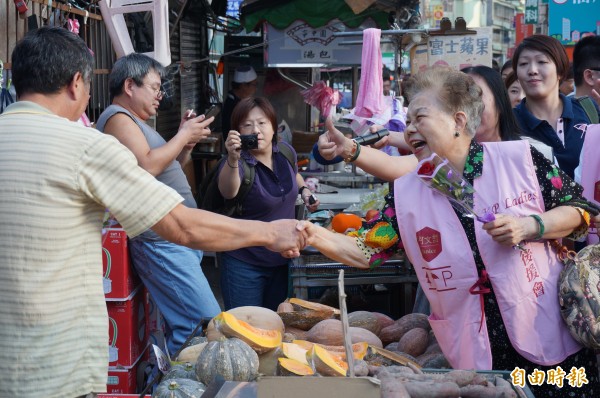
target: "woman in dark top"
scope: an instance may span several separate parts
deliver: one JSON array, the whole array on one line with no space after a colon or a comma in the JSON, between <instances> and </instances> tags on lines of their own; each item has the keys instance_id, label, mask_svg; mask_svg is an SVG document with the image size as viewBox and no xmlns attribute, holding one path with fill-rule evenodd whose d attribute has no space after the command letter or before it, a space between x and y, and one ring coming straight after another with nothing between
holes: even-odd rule
<instances>
[{"instance_id":1,"label":"woman in dark top","mask_svg":"<svg viewBox=\"0 0 600 398\"><path fill-rule=\"evenodd\" d=\"M543 35L534 35L527 38L517 47L513 59L513 68L525 93L525 97L519 105L515 107L514 112L522 130L522 134L540 141L552 147L559 166L568 175L573 178L575 169L578 164L583 141L583 132L576 127L580 124L587 124L591 121L578 101L572 97L566 97L559 92L559 85L567 76L569 65L568 57L564 48L559 41L551 37Z\"/></svg>"}]
</instances>

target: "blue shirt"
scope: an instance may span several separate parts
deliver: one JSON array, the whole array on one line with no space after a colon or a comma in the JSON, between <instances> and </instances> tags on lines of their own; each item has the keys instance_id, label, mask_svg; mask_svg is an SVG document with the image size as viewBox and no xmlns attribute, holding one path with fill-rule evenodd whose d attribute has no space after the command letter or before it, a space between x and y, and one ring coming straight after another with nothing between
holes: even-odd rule
<instances>
[{"instance_id":1,"label":"blue shirt","mask_svg":"<svg viewBox=\"0 0 600 398\"><path fill-rule=\"evenodd\" d=\"M577 99L559 94L563 105L562 115L564 131L564 146L555 130L555 126L551 126L547 121L536 118L525 106L526 102L525 98L514 109L514 114L520 126L523 135L531 137L540 141L552 147L560 168L573 179L575 169L579 163L579 159L584 139L583 132L574 127L579 124L589 124L590 121L583 108L579 103Z\"/></svg>"}]
</instances>

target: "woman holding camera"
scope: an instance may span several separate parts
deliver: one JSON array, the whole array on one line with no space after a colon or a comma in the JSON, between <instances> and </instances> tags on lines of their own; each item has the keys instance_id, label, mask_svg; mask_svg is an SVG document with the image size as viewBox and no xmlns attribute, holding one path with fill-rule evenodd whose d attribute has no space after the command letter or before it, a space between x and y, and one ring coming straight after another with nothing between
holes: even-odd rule
<instances>
[{"instance_id":1,"label":"woman holding camera","mask_svg":"<svg viewBox=\"0 0 600 398\"><path fill-rule=\"evenodd\" d=\"M284 142L278 142L277 133L277 120L274 108L266 98L258 97L250 97L241 100L232 111L231 125L238 130L230 130L225 143L227 158L219 170L218 179L219 190L225 199L234 199L245 181L243 162L254 168L255 176L248 194L242 201L242 211L238 218L266 221L295 218L295 203L299 193L310 211L315 211L320 203L311 199L312 193L305 185L304 181L297 169L297 156L292 147ZM226 309L242 306L259 306L276 310L278 304L286 299L288 282L288 259L263 247L250 247L221 254L221 288Z\"/></svg>"}]
</instances>

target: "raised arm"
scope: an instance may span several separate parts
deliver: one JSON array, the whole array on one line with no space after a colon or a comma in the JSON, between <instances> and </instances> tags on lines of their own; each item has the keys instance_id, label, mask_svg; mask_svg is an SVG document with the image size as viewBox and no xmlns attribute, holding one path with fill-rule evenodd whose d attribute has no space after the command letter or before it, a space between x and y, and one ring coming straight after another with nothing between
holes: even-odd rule
<instances>
[{"instance_id":1,"label":"raised arm","mask_svg":"<svg viewBox=\"0 0 600 398\"><path fill-rule=\"evenodd\" d=\"M360 168L372 175L386 181L392 181L410 172L415 169L418 162L416 158L412 155L406 156L390 156L379 150L367 147L361 147L359 155L354 162ZM345 159L350 159L355 150L356 143L352 140L346 137L338 130L334 126L330 117L325 122L327 132L323 134L319 137L318 145L320 154L326 159L330 159L339 156Z\"/></svg>"},{"instance_id":2,"label":"raised arm","mask_svg":"<svg viewBox=\"0 0 600 398\"><path fill-rule=\"evenodd\" d=\"M181 153L188 144L197 143L200 139L209 135L210 131L207 126L215 119L211 118L205 120L203 115L184 121L181 127L177 134L163 146L157 148L151 149L139 126L128 116L122 113L118 113L110 118L106 124L104 132L114 136L134 154L140 166L154 176L156 176L163 172Z\"/></svg>"}]
</instances>

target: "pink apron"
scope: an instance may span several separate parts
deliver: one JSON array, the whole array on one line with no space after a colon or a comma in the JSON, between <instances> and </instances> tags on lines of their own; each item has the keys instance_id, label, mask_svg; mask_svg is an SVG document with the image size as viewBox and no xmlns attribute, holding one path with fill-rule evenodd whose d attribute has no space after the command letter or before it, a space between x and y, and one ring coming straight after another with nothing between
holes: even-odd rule
<instances>
[{"instance_id":1,"label":"pink apron","mask_svg":"<svg viewBox=\"0 0 600 398\"><path fill-rule=\"evenodd\" d=\"M600 146L600 124L587 125L582 151L581 163L581 184L584 189L583 195L587 199L600 206L600 155L596 152ZM593 244L599 244L599 239L597 233L597 225L591 225L587 239L588 245Z\"/></svg>"},{"instance_id":2,"label":"pink apron","mask_svg":"<svg viewBox=\"0 0 600 398\"><path fill-rule=\"evenodd\" d=\"M433 192L418 180L415 172L395 181L395 202L401 239L431 306L430 324L443 351L453 368L487 370L492 369L492 357L481 295L476 294L479 277L468 240L460 222L447 199ZM572 338L560 315L558 296L558 276L563 266L553 253L548 257L549 245L545 242L524 242L525 252L495 243L476 220L475 228L477 243L497 300L512 346L526 359L542 365L555 365L582 348ZM543 213L544 208L527 141L484 144L483 174L473 182L476 192L475 209L481 211L486 203L493 212L521 216Z\"/></svg>"}]
</instances>

